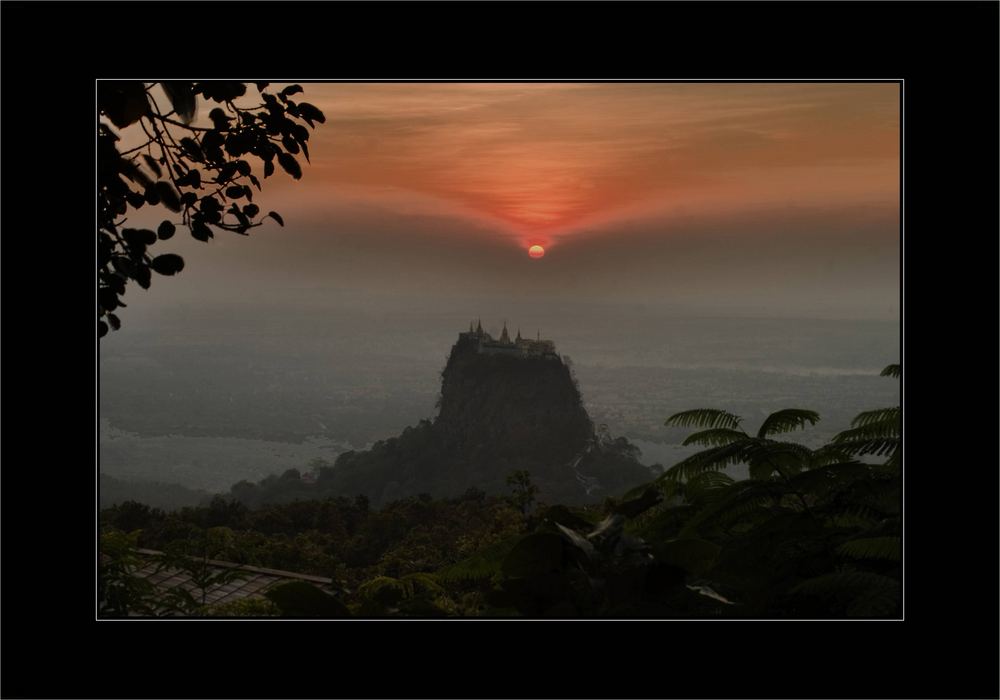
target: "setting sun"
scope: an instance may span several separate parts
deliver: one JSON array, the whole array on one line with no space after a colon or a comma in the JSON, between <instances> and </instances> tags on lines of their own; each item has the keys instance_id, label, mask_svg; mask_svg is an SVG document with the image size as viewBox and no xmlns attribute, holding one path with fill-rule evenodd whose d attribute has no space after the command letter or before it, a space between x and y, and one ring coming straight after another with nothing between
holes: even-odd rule
<instances>
[{"instance_id":1,"label":"setting sun","mask_svg":"<svg viewBox=\"0 0 1000 700\"><path fill-rule=\"evenodd\" d=\"M530 257L535 258L540 258L545 255L545 251L543 247L539 245L532 245L528 251Z\"/></svg>"}]
</instances>

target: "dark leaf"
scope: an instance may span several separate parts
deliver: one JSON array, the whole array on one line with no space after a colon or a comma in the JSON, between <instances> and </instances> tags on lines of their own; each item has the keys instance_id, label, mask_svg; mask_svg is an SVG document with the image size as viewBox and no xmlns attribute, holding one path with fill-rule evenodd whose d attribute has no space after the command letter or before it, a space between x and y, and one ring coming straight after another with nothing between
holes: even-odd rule
<instances>
[{"instance_id":1,"label":"dark leaf","mask_svg":"<svg viewBox=\"0 0 1000 700\"><path fill-rule=\"evenodd\" d=\"M231 208L227 211L236 217L241 227L241 233L245 231L249 226L249 222L247 218L236 204L233 204Z\"/></svg>"},{"instance_id":2,"label":"dark leaf","mask_svg":"<svg viewBox=\"0 0 1000 700\"><path fill-rule=\"evenodd\" d=\"M229 181L236 175L237 169L237 162L232 161L223 164L218 170L216 176L216 180L221 184Z\"/></svg>"},{"instance_id":3,"label":"dark leaf","mask_svg":"<svg viewBox=\"0 0 1000 700\"><path fill-rule=\"evenodd\" d=\"M145 163L156 176L157 177L161 177L162 171L158 162L148 154L142 154Z\"/></svg>"},{"instance_id":4,"label":"dark leaf","mask_svg":"<svg viewBox=\"0 0 1000 700\"><path fill-rule=\"evenodd\" d=\"M157 235L160 240L166 240L171 238L175 233L175 226L172 222L165 220L158 226Z\"/></svg>"},{"instance_id":5,"label":"dark leaf","mask_svg":"<svg viewBox=\"0 0 1000 700\"><path fill-rule=\"evenodd\" d=\"M156 233L147 229L122 229L122 235L126 242L130 247L145 246L155 243L157 239Z\"/></svg>"},{"instance_id":6,"label":"dark leaf","mask_svg":"<svg viewBox=\"0 0 1000 700\"><path fill-rule=\"evenodd\" d=\"M249 150L249 144L246 137L243 133L234 133L229 134L225 141L225 149L228 154L234 157L239 157Z\"/></svg>"},{"instance_id":7,"label":"dark leaf","mask_svg":"<svg viewBox=\"0 0 1000 700\"><path fill-rule=\"evenodd\" d=\"M151 279L150 270L146 265L139 265L136 270L134 278L142 288L147 289L149 288Z\"/></svg>"},{"instance_id":8,"label":"dark leaf","mask_svg":"<svg viewBox=\"0 0 1000 700\"><path fill-rule=\"evenodd\" d=\"M155 206L159 204L161 200L161 196L159 190L155 186L151 185L145 189L145 202L151 205Z\"/></svg>"},{"instance_id":9,"label":"dark leaf","mask_svg":"<svg viewBox=\"0 0 1000 700\"><path fill-rule=\"evenodd\" d=\"M202 242L206 242L213 237L213 233L207 224L200 220L192 221L191 228L192 237Z\"/></svg>"},{"instance_id":10,"label":"dark leaf","mask_svg":"<svg viewBox=\"0 0 1000 700\"><path fill-rule=\"evenodd\" d=\"M279 225L283 227L284 225L283 218L276 212L272 211L267 214L267 216L273 218Z\"/></svg>"},{"instance_id":11,"label":"dark leaf","mask_svg":"<svg viewBox=\"0 0 1000 700\"><path fill-rule=\"evenodd\" d=\"M201 145L198 144L195 140L190 137L185 137L180 140L180 144L185 154L192 160L196 162L204 162L204 156Z\"/></svg>"},{"instance_id":12,"label":"dark leaf","mask_svg":"<svg viewBox=\"0 0 1000 700\"><path fill-rule=\"evenodd\" d=\"M122 174L130 180L139 184L144 187L148 187L153 181L131 160L119 159L119 169Z\"/></svg>"},{"instance_id":13,"label":"dark leaf","mask_svg":"<svg viewBox=\"0 0 1000 700\"><path fill-rule=\"evenodd\" d=\"M290 125L290 132L295 139L301 143L309 140L309 133L308 129L300 124L292 123Z\"/></svg>"},{"instance_id":14,"label":"dark leaf","mask_svg":"<svg viewBox=\"0 0 1000 700\"><path fill-rule=\"evenodd\" d=\"M274 169L273 161L267 160L264 166L264 175L265 179L270 176L274 172L275 168Z\"/></svg>"},{"instance_id":15,"label":"dark leaf","mask_svg":"<svg viewBox=\"0 0 1000 700\"><path fill-rule=\"evenodd\" d=\"M293 85L286 87L279 92L279 97L284 99L291 95L303 92L303 88L297 84L293 84Z\"/></svg>"},{"instance_id":16,"label":"dark leaf","mask_svg":"<svg viewBox=\"0 0 1000 700\"><path fill-rule=\"evenodd\" d=\"M222 204L213 196L207 196L200 199L202 212L218 211L222 211Z\"/></svg>"},{"instance_id":17,"label":"dark leaf","mask_svg":"<svg viewBox=\"0 0 1000 700\"><path fill-rule=\"evenodd\" d=\"M136 274L136 265L132 260L125 256L115 256L112 261L112 265L117 272L129 278L135 278ZM107 308L113 308L115 307L109 304Z\"/></svg>"},{"instance_id":18,"label":"dark leaf","mask_svg":"<svg viewBox=\"0 0 1000 700\"><path fill-rule=\"evenodd\" d=\"M249 204L243 207L243 213L248 217L253 218L257 216L260 210L258 206L254 204Z\"/></svg>"},{"instance_id":19,"label":"dark leaf","mask_svg":"<svg viewBox=\"0 0 1000 700\"><path fill-rule=\"evenodd\" d=\"M199 170L192 169L181 177L177 179L177 184L180 186L188 186L196 188L200 188L201 184L201 175Z\"/></svg>"},{"instance_id":20,"label":"dark leaf","mask_svg":"<svg viewBox=\"0 0 1000 700\"><path fill-rule=\"evenodd\" d=\"M149 104L143 83L136 81L98 81L98 107L100 112L104 113L115 126L122 129L134 123L149 112Z\"/></svg>"},{"instance_id":21,"label":"dark leaf","mask_svg":"<svg viewBox=\"0 0 1000 700\"><path fill-rule=\"evenodd\" d=\"M228 131L230 122L232 119L220 108L216 107L209 112L209 117L212 121L215 128L219 131Z\"/></svg>"},{"instance_id":22,"label":"dark leaf","mask_svg":"<svg viewBox=\"0 0 1000 700\"><path fill-rule=\"evenodd\" d=\"M120 320L114 313L107 314L107 319L109 324L113 330L119 330L121 325Z\"/></svg>"},{"instance_id":23,"label":"dark leaf","mask_svg":"<svg viewBox=\"0 0 1000 700\"><path fill-rule=\"evenodd\" d=\"M179 196L170 183L161 181L156 183L156 187L163 204L169 209L174 212L181 212L181 205Z\"/></svg>"},{"instance_id":24,"label":"dark leaf","mask_svg":"<svg viewBox=\"0 0 1000 700\"><path fill-rule=\"evenodd\" d=\"M237 199L241 198L244 194L244 188L241 186L229 186L225 191L226 197L233 199Z\"/></svg>"},{"instance_id":25,"label":"dark leaf","mask_svg":"<svg viewBox=\"0 0 1000 700\"><path fill-rule=\"evenodd\" d=\"M251 174L251 167L249 163L245 161L241 160L237 162L236 167L237 172L242 176L247 176Z\"/></svg>"},{"instance_id":26,"label":"dark leaf","mask_svg":"<svg viewBox=\"0 0 1000 700\"><path fill-rule=\"evenodd\" d=\"M190 206L197 202L198 198L197 194L193 192L185 192L181 197L182 204L186 206Z\"/></svg>"},{"instance_id":27,"label":"dark leaf","mask_svg":"<svg viewBox=\"0 0 1000 700\"><path fill-rule=\"evenodd\" d=\"M125 280L121 277L117 275L111 275L108 281L111 290L117 295L122 295L125 291ZM116 299L116 305L118 306L125 307L126 305L119 300L121 299Z\"/></svg>"},{"instance_id":28,"label":"dark leaf","mask_svg":"<svg viewBox=\"0 0 1000 700\"><path fill-rule=\"evenodd\" d=\"M98 289L98 298L99 308L106 311L113 310L119 306L117 295L114 290L106 287ZM113 280L119 278L112 276Z\"/></svg>"},{"instance_id":29,"label":"dark leaf","mask_svg":"<svg viewBox=\"0 0 1000 700\"><path fill-rule=\"evenodd\" d=\"M193 86L191 82L173 81L164 81L160 84L176 112L180 118L185 124L189 124L194 118L196 111L196 100L193 90Z\"/></svg>"},{"instance_id":30,"label":"dark leaf","mask_svg":"<svg viewBox=\"0 0 1000 700\"><path fill-rule=\"evenodd\" d=\"M267 82L256 82L255 85L257 88L259 92L263 92L263 90L270 84Z\"/></svg>"},{"instance_id":31,"label":"dark leaf","mask_svg":"<svg viewBox=\"0 0 1000 700\"><path fill-rule=\"evenodd\" d=\"M213 130L204 133L201 139L201 144L205 157L213 161L219 161L223 160L222 150L221 150L224 140L219 131Z\"/></svg>"},{"instance_id":32,"label":"dark leaf","mask_svg":"<svg viewBox=\"0 0 1000 700\"><path fill-rule=\"evenodd\" d=\"M296 180L302 178L302 172L298 163L294 157L287 153L281 152L277 154L279 163L286 172L292 176Z\"/></svg>"},{"instance_id":33,"label":"dark leaf","mask_svg":"<svg viewBox=\"0 0 1000 700\"><path fill-rule=\"evenodd\" d=\"M196 94L203 94L206 98L219 102L223 102L232 100L244 95L246 91L246 87L243 83L227 81L210 81L198 83L194 89Z\"/></svg>"},{"instance_id":34,"label":"dark leaf","mask_svg":"<svg viewBox=\"0 0 1000 700\"><path fill-rule=\"evenodd\" d=\"M307 161L311 163L308 149L307 145L304 141L300 144Z\"/></svg>"},{"instance_id":35,"label":"dark leaf","mask_svg":"<svg viewBox=\"0 0 1000 700\"><path fill-rule=\"evenodd\" d=\"M136 209L141 208L145 203L145 196L132 190L126 190L125 197L129 205Z\"/></svg>"},{"instance_id":36,"label":"dark leaf","mask_svg":"<svg viewBox=\"0 0 1000 700\"><path fill-rule=\"evenodd\" d=\"M163 254L154 258L150 264L153 270L163 275L173 275L181 271L184 266L184 261L179 255L173 254Z\"/></svg>"},{"instance_id":37,"label":"dark leaf","mask_svg":"<svg viewBox=\"0 0 1000 700\"><path fill-rule=\"evenodd\" d=\"M250 180L253 184L258 190L261 190L261 186L259 180L252 174L248 176Z\"/></svg>"},{"instance_id":38,"label":"dark leaf","mask_svg":"<svg viewBox=\"0 0 1000 700\"><path fill-rule=\"evenodd\" d=\"M282 144L287 151L296 155L299 151L299 147L296 141L290 136L287 135L282 138Z\"/></svg>"},{"instance_id":39,"label":"dark leaf","mask_svg":"<svg viewBox=\"0 0 1000 700\"><path fill-rule=\"evenodd\" d=\"M299 112L304 119L321 123L325 123L325 115L317 108L309 103L300 103L298 106Z\"/></svg>"},{"instance_id":40,"label":"dark leaf","mask_svg":"<svg viewBox=\"0 0 1000 700\"><path fill-rule=\"evenodd\" d=\"M99 337L104 337L108 332L108 325L103 321L99 321L98 325L99 331Z\"/></svg>"}]
</instances>

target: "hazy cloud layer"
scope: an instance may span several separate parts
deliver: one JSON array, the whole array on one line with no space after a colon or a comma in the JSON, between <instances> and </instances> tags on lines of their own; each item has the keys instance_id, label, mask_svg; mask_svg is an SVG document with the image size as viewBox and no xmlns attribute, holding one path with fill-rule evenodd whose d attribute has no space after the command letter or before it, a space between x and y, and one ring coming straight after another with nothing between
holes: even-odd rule
<instances>
[{"instance_id":1,"label":"hazy cloud layer","mask_svg":"<svg viewBox=\"0 0 1000 700\"><path fill-rule=\"evenodd\" d=\"M207 246L179 236L161 246L185 254L188 266L178 279L157 278L153 292L133 307L188 301L330 298L376 307L380 304L488 306L502 315L504 306L611 302L714 312L834 315L891 318L899 313L899 92L896 84L736 84L306 84L302 98L320 107L328 117L310 140L311 163L297 183L281 173L266 181L260 204L283 213L288 227L264 226L248 238L220 235ZM529 261L525 248L538 241L549 249L543 260Z\"/></svg>"}]
</instances>

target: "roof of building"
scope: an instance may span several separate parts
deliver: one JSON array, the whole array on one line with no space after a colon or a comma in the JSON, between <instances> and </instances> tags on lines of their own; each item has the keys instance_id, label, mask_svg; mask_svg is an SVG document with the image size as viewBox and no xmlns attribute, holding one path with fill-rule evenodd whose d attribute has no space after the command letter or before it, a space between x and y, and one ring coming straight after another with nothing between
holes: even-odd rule
<instances>
[{"instance_id":1,"label":"roof of building","mask_svg":"<svg viewBox=\"0 0 1000 700\"><path fill-rule=\"evenodd\" d=\"M221 604L243 599L262 599L266 591L279 584L294 580L306 581L322 589L332 587L333 579L293 572L239 564L232 562L210 559L207 564L216 568L240 569L245 575L238 579L227 583L213 585L206 589L205 602L209 605ZM148 549L138 549L138 553L149 560L146 565L134 572L138 576L146 579L158 589L164 591L179 587L200 594L201 590L192 581L190 575L177 569L163 568L157 571L159 565L155 558L164 553Z\"/></svg>"}]
</instances>

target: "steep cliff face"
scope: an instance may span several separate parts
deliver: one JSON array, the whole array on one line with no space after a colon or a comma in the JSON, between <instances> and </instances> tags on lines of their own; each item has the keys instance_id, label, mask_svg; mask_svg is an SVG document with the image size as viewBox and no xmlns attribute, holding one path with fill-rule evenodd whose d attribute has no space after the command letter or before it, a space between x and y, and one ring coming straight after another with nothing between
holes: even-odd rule
<instances>
[{"instance_id":1,"label":"steep cliff face","mask_svg":"<svg viewBox=\"0 0 1000 700\"><path fill-rule=\"evenodd\" d=\"M556 355L525 357L502 354L481 354L472 343L459 341L453 348L443 375L440 411L434 425L447 449L471 457L528 458L532 461L567 462L584 450L594 436L593 426L585 410L568 366Z\"/></svg>"},{"instance_id":2,"label":"steep cliff face","mask_svg":"<svg viewBox=\"0 0 1000 700\"><path fill-rule=\"evenodd\" d=\"M491 493L507 493L506 476L515 470L528 470L539 489L539 498L548 502L577 503L601 500L652 478L653 474L636 459L637 450L625 440L598 440L568 366L554 352L522 353L512 346L485 349L472 333L459 336L443 372L439 414L433 422L425 421L394 438L375 444L370 451L341 454L333 468L321 474L319 486L347 495L363 493L377 504L421 493L443 496L458 495L472 487Z\"/></svg>"}]
</instances>

